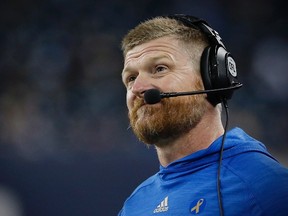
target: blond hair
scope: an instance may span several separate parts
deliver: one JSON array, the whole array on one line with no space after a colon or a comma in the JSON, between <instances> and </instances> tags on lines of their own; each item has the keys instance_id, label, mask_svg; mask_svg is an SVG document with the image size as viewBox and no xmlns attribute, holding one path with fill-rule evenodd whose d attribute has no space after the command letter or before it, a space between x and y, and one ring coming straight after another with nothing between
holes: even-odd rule
<instances>
[{"instance_id":1,"label":"blond hair","mask_svg":"<svg viewBox=\"0 0 288 216\"><path fill-rule=\"evenodd\" d=\"M200 30L189 27L181 23L174 19L159 16L141 23L137 26L128 32L124 37L122 41L122 51L125 58L127 52L137 46L150 41L156 39L167 36L171 36L179 40L184 46L187 50L187 53L191 56L192 62L193 60L199 69L200 65L200 58L203 51L206 46L208 46L208 41L206 37Z\"/></svg>"}]
</instances>

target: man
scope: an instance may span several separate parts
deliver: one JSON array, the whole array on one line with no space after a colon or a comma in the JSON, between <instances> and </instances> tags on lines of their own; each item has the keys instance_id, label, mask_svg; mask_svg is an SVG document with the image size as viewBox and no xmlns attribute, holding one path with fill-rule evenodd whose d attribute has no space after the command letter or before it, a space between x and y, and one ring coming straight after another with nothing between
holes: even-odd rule
<instances>
[{"instance_id":1,"label":"man","mask_svg":"<svg viewBox=\"0 0 288 216\"><path fill-rule=\"evenodd\" d=\"M249 136L239 128L234 128L226 133L221 121L221 103L231 98L232 92L235 87L237 73L234 60L226 50L218 34L205 22L191 16L178 15L166 17L157 17L140 24L126 35L121 43L124 56L124 68L122 74L123 82L127 89L127 103L131 127L138 138L148 145L155 145L160 164L160 171L139 185L126 201L119 215L147 216L152 215L222 215L288 215L288 170L279 164L267 151L264 145ZM207 94L159 99L150 103L149 97L158 97L157 92L149 96L150 89L158 90L162 93L169 92L201 91L205 89ZM211 93L211 89L223 89ZM229 88L231 91L222 91Z\"/></svg>"}]
</instances>

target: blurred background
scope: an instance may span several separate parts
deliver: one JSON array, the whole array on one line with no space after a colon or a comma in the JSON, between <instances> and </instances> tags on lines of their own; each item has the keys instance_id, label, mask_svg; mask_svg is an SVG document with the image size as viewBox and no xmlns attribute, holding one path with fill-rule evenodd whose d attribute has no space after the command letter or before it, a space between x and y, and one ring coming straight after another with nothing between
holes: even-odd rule
<instances>
[{"instance_id":1,"label":"blurred background","mask_svg":"<svg viewBox=\"0 0 288 216\"><path fill-rule=\"evenodd\" d=\"M235 0L186 0L107 0L103 1L81 0L1 0L0 7L0 153L0 216L75 216L116 215L126 198L138 184L158 170L159 164L154 150L138 142L128 127L127 113L125 101L125 89L121 83L122 57L120 49L120 41L124 34L141 21L156 15L179 13L191 14L206 19L221 35L227 47L236 60L239 73L239 79L245 86L236 92L230 103L230 128L237 126L241 127L251 135L263 142L279 161L288 167L288 132L288 93L287 89L288 77L288 30L287 7L284 0L255 0L251 1Z\"/></svg>"}]
</instances>

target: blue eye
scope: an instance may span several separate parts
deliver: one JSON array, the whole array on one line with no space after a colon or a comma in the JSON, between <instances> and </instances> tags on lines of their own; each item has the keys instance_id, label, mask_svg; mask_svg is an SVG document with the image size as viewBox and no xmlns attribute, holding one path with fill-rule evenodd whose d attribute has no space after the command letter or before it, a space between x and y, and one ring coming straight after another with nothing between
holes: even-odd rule
<instances>
[{"instance_id":1,"label":"blue eye","mask_svg":"<svg viewBox=\"0 0 288 216\"><path fill-rule=\"evenodd\" d=\"M125 82L124 82L126 87L131 86L136 79L137 79L137 75L130 75L125 78Z\"/></svg>"},{"instance_id":2,"label":"blue eye","mask_svg":"<svg viewBox=\"0 0 288 216\"><path fill-rule=\"evenodd\" d=\"M132 82L138 77L136 76L129 76L127 79L127 83Z\"/></svg>"},{"instance_id":3,"label":"blue eye","mask_svg":"<svg viewBox=\"0 0 288 216\"><path fill-rule=\"evenodd\" d=\"M167 68L164 66L157 66L156 69L155 73L156 72L162 72L166 70Z\"/></svg>"}]
</instances>

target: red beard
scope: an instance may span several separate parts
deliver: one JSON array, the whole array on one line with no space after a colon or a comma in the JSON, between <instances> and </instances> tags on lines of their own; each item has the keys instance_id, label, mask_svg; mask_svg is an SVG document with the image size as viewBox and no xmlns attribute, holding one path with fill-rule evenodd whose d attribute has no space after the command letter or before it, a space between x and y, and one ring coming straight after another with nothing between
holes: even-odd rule
<instances>
[{"instance_id":1,"label":"red beard","mask_svg":"<svg viewBox=\"0 0 288 216\"><path fill-rule=\"evenodd\" d=\"M146 105L142 99L135 100L133 109L129 113L129 117L131 126L135 134L139 139L141 141L147 144L155 144L161 141L169 139L174 139L188 132L197 125L200 121L205 111L205 96L201 95L194 96L189 96L174 98L170 98L162 99L160 103L153 105Z\"/></svg>"}]
</instances>

